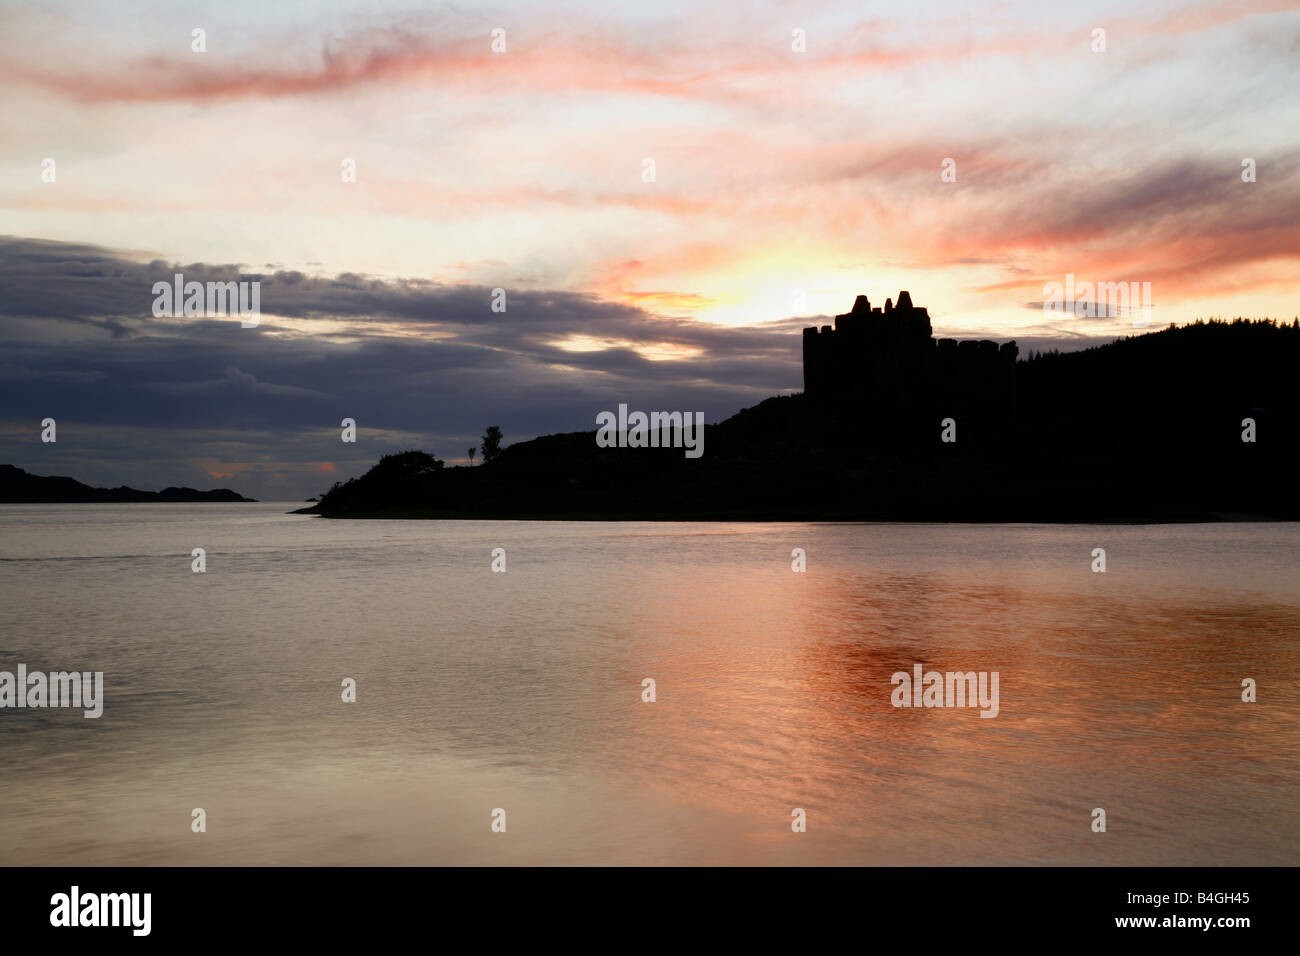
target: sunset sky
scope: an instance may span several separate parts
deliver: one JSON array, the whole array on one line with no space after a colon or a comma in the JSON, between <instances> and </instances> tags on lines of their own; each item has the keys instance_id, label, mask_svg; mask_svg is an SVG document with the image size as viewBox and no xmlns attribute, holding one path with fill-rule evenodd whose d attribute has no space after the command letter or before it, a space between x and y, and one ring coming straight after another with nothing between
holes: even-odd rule
<instances>
[{"instance_id":1,"label":"sunset sky","mask_svg":"<svg viewBox=\"0 0 1300 956\"><path fill-rule=\"evenodd\" d=\"M797 329L848 309L859 292L879 302L905 288L930 311L938 336L1013 338L1026 347L1080 347L1133 331L1123 317L1047 321L1038 304L1048 281L1151 282L1154 326L1216 316L1291 317L1300 311L1300 3L1275 0L1172 3L764 3L295 4L226 2L0 5L0 340L0 461L100 484L228 486L260 498L312 495L398 447L426 447L453 461L493 422L512 440L594 427L595 412L618 403L705 411L709 421L801 385ZM153 319L151 285L174 268L201 279L262 275L262 325L253 331L227 319ZM61 421L58 448L32 442L47 414ZM363 429L359 445L340 446L337 421L350 414ZM507 313L489 311L494 287L507 290ZM191 52L193 29L206 30L206 53ZM345 158L356 161L356 182L340 181ZM505 53L492 52L492 30L505 29ZM956 183L940 179L944 159L955 160ZM1245 158L1255 160L1257 182L1241 181ZM45 158L56 161L56 181L41 181Z\"/></svg>"}]
</instances>

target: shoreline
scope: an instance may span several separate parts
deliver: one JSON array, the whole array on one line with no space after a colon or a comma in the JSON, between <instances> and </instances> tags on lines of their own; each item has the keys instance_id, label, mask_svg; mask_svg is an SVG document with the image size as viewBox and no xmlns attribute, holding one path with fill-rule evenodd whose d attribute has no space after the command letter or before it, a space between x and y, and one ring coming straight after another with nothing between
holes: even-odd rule
<instances>
[{"instance_id":1,"label":"shoreline","mask_svg":"<svg viewBox=\"0 0 1300 956\"><path fill-rule=\"evenodd\" d=\"M826 523L865 524L925 524L1138 525L1258 523L1297 523L1297 519L1265 515L1213 512L1197 515L1162 516L1041 517L1018 515L967 517L939 516L903 516L866 513L827 514L823 513L744 513L710 512L702 514L674 515L619 512L608 514L585 512L534 512L506 514L483 512L470 513L419 509L370 510L345 514L327 514L313 508L291 510L288 514L314 516L330 520L413 520L604 522L724 523Z\"/></svg>"}]
</instances>

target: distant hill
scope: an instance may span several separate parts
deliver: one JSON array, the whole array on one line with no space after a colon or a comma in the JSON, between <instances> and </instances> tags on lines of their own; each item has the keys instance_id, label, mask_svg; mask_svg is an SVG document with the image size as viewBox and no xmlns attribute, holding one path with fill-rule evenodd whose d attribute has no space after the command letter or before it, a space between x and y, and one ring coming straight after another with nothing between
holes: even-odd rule
<instances>
[{"instance_id":1,"label":"distant hill","mask_svg":"<svg viewBox=\"0 0 1300 956\"><path fill-rule=\"evenodd\" d=\"M1241 320L1169 328L1079 352L1033 356L1015 363L1014 402L982 413L980 401L963 401L954 443L941 442L942 397L891 405L794 395L774 397L705 429L704 456L688 460L680 448L599 448L593 431L546 436L508 446L494 462L450 469L423 451L387 456L362 477L333 486L309 512L330 517L990 521L1160 521L1238 519L1300 519L1295 479L1300 461L1300 326ZM1244 419L1254 421L1255 442L1242 441Z\"/></svg>"},{"instance_id":2,"label":"distant hill","mask_svg":"<svg viewBox=\"0 0 1300 956\"><path fill-rule=\"evenodd\" d=\"M141 491L123 486L115 489L94 488L68 477L33 475L14 465L0 465L0 503L106 503L129 502L250 502L254 501L228 489L200 491L191 488L169 487L159 492Z\"/></svg>"}]
</instances>

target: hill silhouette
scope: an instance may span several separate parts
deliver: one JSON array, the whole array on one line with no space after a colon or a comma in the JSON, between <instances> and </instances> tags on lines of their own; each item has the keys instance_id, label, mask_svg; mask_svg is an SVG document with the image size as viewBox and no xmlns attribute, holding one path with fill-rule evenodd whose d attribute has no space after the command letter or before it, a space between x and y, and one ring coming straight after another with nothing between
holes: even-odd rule
<instances>
[{"instance_id":1,"label":"hill silhouette","mask_svg":"<svg viewBox=\"0 0 1300 956\"><path fill-rule=\"evenodd\" d=\"M1006 349L994 346L997 401L981 401L979 377L961 379L961 387L889 390L836 388L768 399L705 429L704 456L688 459L679 448L601 448L592 431L552 435L507 446L491 464L450 468L424 451L386 457L363 476L334 486L307 512L333 517L646 519L709 520L1149 521L1300 518L1294 478L1300 459L1300 392L1291 379L1300 362L1300 324L1238 319L1167 328L1077 352L1041 354L1005 363ZM956 442L941 442L941 421L954 419ZM1255 441L1242 441L1245 419L1253 421Z\"/></svg>"},{"instance_id":2,"label":"hill silhouette","mask_svg":"<svg viewBox=\"0 0 1300 956\"><path fill-rule=\"evenodd\" d=\"M33 475L13 465L3 464L0 468L0 503L106 503L129 502L250 502L254 501L226 488L204 491L181 487L168 487L159 492L141 491L123 486L113 489L91 487L69 477Z\"/></svg>"}]
</instances>

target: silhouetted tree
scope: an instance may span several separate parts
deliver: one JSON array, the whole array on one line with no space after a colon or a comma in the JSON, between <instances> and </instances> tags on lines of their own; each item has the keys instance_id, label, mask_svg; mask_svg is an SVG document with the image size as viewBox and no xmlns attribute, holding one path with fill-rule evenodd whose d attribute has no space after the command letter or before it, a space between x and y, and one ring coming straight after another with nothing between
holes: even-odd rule
<instances>
[{"instance_id":1,"label":"silhouetted tree","mask_svg":"<svg viewBox=\"0 0 1300 956\"><path fill-rule=\"evenodd\" d=\"M412 478L421 477L443 469L444 463L431 454L416 450L384 455L368 474L373 474L388 478Z\"/></svg>"},{"instance_id":2,"label":"silhouetted tree","mask_svg":"<svg viewBox=\"0 0 1300 956\"><path fill-rule=\"evenodd\" d=\"M485 464L494 460L501 454L501 442L503 438L502 432L497 425L488 426L482 438L482 453Z\"/></svg>"},{"instance_id":3,"label":"silhouetted tree","mask_svg":"<svg viewBox=\"0 0 1300 956\"><path fill-rule=\"evenodd\" d=\"M472 468L474 461L477 451L477 447L470 447L467 452L469 461Z\"/></svg>"}]
</instances>

